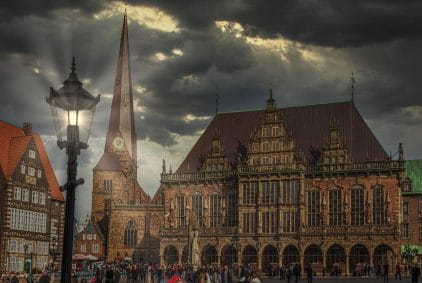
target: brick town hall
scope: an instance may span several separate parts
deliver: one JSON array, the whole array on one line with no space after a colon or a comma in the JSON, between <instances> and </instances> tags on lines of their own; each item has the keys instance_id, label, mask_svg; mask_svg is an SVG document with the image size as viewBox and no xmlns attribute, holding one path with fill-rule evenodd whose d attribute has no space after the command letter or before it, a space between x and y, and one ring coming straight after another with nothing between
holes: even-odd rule
<instances>
[{"instance_id":1,"label":"brick town hall","mask_svg":"<svg viewBox=\"0 0 422 283\"><path fill-rule=\"evenodd\" d=\"M109 125L104 152L93 171L92 223L103 240L105 259L130 258L135 262L159 262L163 264L191 262L198 264L221 263L250 263L264 270L271 263L275 264L299 262L303 266L313 264L315 272L320 272L324 266L328 273L336 266L345 274L350 274L360 265L367 263L371 266L387 262L393 267L400 259L401 237L401 186L405 175L403 151L400 146L397 161L388 156L352 102L344 102L284 108L277 108L271 92L264 109L260 110L217 114L175 172L168 172L164 163L160 186L152 200L137 182L137 150L131 79L127 20L125 15L121 38Z\"/></svg>"}]
</instances>

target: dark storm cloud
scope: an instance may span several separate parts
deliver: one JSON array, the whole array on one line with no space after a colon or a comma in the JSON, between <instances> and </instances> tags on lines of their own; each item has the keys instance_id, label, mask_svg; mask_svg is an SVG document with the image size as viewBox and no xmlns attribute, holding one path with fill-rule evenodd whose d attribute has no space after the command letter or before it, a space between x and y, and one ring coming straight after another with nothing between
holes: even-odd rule
<instances>
[{"instance_id":1,"label":"dark storm cloud","mask_svg":"<svg viewBox=\"0 0 422 283\"><path fill-rule=\"evenodd\" d=\"M94 13L100 10L105 7L107 3L112 2L108 0L57 0L52 1L50 0L38 0L34 1L30 0L15 0L13 1L2 1L0 4L0 21L7 21L13 18L26 16L33 15L39 15L47 17L54 17L49 12L60 9L77 9L86 14Z\"/></svg>"},{"instance_id":2,"label":"dark storm cloud","mask_svg":"<svg viewBox=\"0 0 422 283\"><path fill-rule=\"evenodd\" d=\"M293 40L317 45L341 47L352 46L360 46L371 43L382 42L396 39L417 37L422 35L422 3L416 0L402 1L373 0L367 1L332 0L310 1L284 0L273 0L259 1L255 0L197 1L193 0L177 1L146 1L140 0L138 1L129 1L135 4L148 4L152 6L157 6L169 13L179 20L182 25L190 29L198 29L207 28L217 20L226 20L238 22L245 26L250 34L265 37L275 37L281 35Z\"/></svg>"}]
</instances>

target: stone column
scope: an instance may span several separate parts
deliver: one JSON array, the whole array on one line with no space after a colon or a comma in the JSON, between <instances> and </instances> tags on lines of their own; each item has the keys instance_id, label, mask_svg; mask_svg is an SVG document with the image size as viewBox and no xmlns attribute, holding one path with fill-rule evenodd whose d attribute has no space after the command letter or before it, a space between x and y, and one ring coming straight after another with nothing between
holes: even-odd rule
<instances>
[{"instance_id":1,"label":"stone column","mask_svg":"<svg viewBox=\"0 0 422 283\"><path fill-rule=\"evenodd\" d=\"M345 275L348 276L349 276L350 272L349 267L349 262L350 258L349 260L349 255L346 255L345 260Z\"/></svg>"},{"instance_id":2,"label":"stone column","mask_svg":"<svg viewBox=\"0 0 422 283\"><path fill-rule=\"evenodd\" d=\"M262 257L259 253L258 258L258 271L261 272L265 269L262 268Z\"/></svg>"}]
</instances>

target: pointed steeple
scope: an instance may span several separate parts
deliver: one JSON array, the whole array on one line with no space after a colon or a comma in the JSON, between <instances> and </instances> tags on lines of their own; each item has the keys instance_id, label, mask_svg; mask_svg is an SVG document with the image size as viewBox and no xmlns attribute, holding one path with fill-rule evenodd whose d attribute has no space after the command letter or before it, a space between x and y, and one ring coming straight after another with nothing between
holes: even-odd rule
<instances>
[{"instance_id":1,"label":"pointed steeple","mask_svg":"<svg viewBox=\"0 0 422 283\"><path fill-rule=\"evenodd\" d=\"M123 144L130 156L132 160L136 162L137 152L136 142L137 140L135 128L133 102L130 64L128 31L127 16L125 11L124 17L117 65L116 76L114 83L114 87L109 126L106 139L105 152L112 151L112 146L115 139L119 137L123 140Z\"/></svg>"},{"instance_id":2,"label":"pointed steeple","mask_svg":"<svg viewBox=\"0 0 422 283\"><path fill-rule=\"evenodd\" d=\"M267 112L271 111L275 111L276 110L276 106L275 101L273 98L273 91L271 87L269 90L269 98L267 100L266 110Z\"/></svg>"}]
</instances>

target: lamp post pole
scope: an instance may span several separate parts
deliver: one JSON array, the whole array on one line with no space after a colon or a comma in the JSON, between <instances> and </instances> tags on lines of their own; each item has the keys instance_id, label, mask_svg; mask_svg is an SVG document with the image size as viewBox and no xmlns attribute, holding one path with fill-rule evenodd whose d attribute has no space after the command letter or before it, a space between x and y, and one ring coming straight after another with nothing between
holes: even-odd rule
<instances>
[{"instance_id":1,"label":"lamp post pole","mask_svg":"<svg viewBox=\"0 0 422 283\"><path fill-rule=\"evenodd\" d=\"M71 283L72 263L73 244L74 236L74 219L75 197L75 191L77 186L82 184L85 182L82 178L78 180L76 179L77 175L77 157L80 153L79 134L79 130L78 126L72 125L68 125L67 132L67 141L62 143L58 143L59 148L66 148L66 152L68 156L67 169L67 183L62 188L62 190L66 190L65 222L64 232L63 251L62 257L61 278L61 283Z\"/></svg>"}]
</instances>

